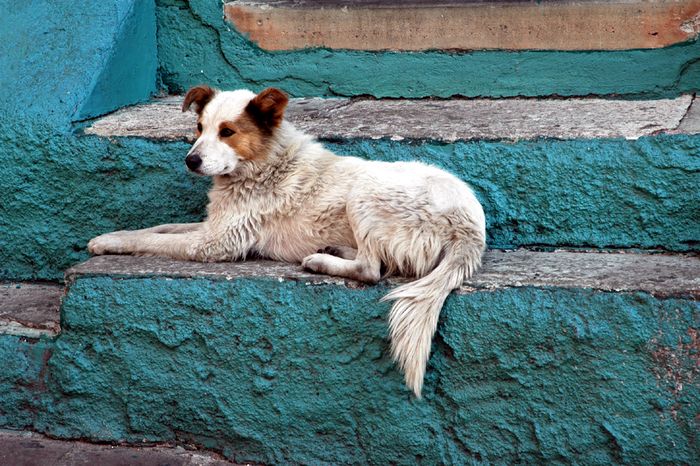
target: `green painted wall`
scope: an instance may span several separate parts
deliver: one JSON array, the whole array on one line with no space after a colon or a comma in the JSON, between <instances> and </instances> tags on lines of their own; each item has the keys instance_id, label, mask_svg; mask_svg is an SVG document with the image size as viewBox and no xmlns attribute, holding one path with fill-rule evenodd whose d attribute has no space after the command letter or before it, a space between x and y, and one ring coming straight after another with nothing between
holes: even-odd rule
<instances>
[{"instance_id":1,"label":"green painted wall","mask_svg":"<svg viewBox=\"0 0 700 466\"><path fill-rule=\"evenodd\" d=\"M157 56L155 30L155 5L153 0L104 0L97 5L91 0L78 0L67 3L44 0L26 2L3 2L0 26L0 85L4 97L0 101L0 113L11 118L21 118L27 116L44 119L46 127L39 136L49 138L56 130L67 131L71 121L103 114L125 105L147 100L156 90Z\"/></svg>"},{"instance_id":2,"label":"green painted wall","mask_svg":"<svg viewBox=\"0 0 700 466\"><path fill-rule=\"evenodd\" d=\"M614 294L583 290L515 289L450 296L445 307L429 368L423 401L411 397L387 355L385 314L389 305L376 302L387 290L381 286L358 289L266 279L241 279L233 281L85 278L74 283L63 306L63 330L48 361L46 389L39 398L43 407L33 417L13 408L21 398L0 397L0 411L5 427L33 420L35 429L60 437L76 437L107 441L180 440L218 449L236 460L270 463L451 464L542 462L593 464L692 464L700 461L696 415L700 409L700 386L695 368L700 308L698 302L673 299L659 300L644 294Z\"/></svg>"},{"instance_id":3,"label":"green painted wall","mask_svg":"<svg viewBox=\"0 0 700 466\"><path fill-rule=\"evenodd\" d=\"M370 95L379 97L470 96L520 96L605 94L644 97L671 96L700 89L700 41L656 50L569 52L543 51L508 52L504 51L478 51L467 53L428 52L424 53L365 52L319 49L290 52L267 52L260 49L234 30L223 18L221 0L157 0L159 70L160 78L169 91L179 93L196 84L206 83L222 88L278 86L295 96Z\"/></svg>"},{"instance_id":4,"label":"green painted wall","mask_svg":"<svg viewBox=\"0 0 700 466\"><path fill-rule=\"evenodd\" d=\"M641 248L663 248L683 251L700 249L700 161L700 136L652 136L635 141L617 140L566 141L544 140L518 143L486 142L448 144L358 140L328 145L336 153L383 160L421 160L446 168L473 185L486 210L488 226L488 242L491 247L508 248L522 245ZM86 243L91 237L108 231L139 228L177 221L199 221L204 216L209 180L187 173L183 161L189 145L182 143L157 143L131 138L106 139L65 135L43 136L43 121L0 119L0 141L4 163L0 165L0 179L13 184L0 193L0 247L4 260L0 265L0 279L61 279L65 268L87 258Z\"/></svg>"},{"instance_id":5,"label":"green painted wall","mask_svg":"<svg viewBox=\"0 0 700 466\"><path fill-rule=\"evenodd\" d=\"M84 257L85 231L115 225L103 215L110 207L100 203L115 183L120 183L133 165L134 158L156 154L149 163L156 166L163 155L158 148L138 143L127 150L119 143L80 140L72 135L72 122L106 113L126 105L148 100L156 91L157 62L155 8L154 0L122 0L58 2L39 0L28 2L4 2L0 19L0 87L3 97L0 101L0 155L2 159L0 192L0 279L61 278L60 269ZM155 219L167 218L174 210L167 207L167 193L151 210L140 215ZM140 196L149 196L148 190L132 182L131 187L121 184L119 188L136 202ZM169 185L171 189L187 188L186 181ZM176 214L186 218L182 205L178 202ZM125 214L115 213L117 219Z\"/></svg>"}]
</instances>

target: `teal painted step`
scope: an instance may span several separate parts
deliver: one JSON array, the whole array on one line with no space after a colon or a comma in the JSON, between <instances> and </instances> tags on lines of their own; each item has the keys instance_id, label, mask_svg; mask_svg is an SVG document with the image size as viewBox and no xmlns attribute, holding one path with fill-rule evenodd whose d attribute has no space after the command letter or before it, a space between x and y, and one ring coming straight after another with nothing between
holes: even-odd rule
<instances>
[{"instance_id":1,"label":"teal painted step","mask_svg":"<svg viewBox=\"0 0 700 466\"><path fill-rule=\"evenodd\" d=\"M476 140L443 140L406 138L392 142L390 132L382 140L349 138L338 132L326 146L340 154L383 160L420 160L446 168L473 185L486 210L489 246L507 249L520 246L665 249L676 251L696 251L700 249L700 199L696 188L700 183L700 136L696 134L673 134L690 101L678 99L682 111L672 119L654 123L650 129L643 129L645 120L638 120L628 136L626 130L619 130L614 137L596 137L601 128L588 128L584 139L556 139L537 137L522 141L481 140L490 123L475 133ZM137 137L111 137L109 131L101 133L106 137L63 135L44 139L42 121L0 116L3 129L0 140L6 162L0 166L0 178L11 184L0 196L0 246L5 260L0 264L0 278L17 280L38 279L60 280L64 269L88 257L85 247L90 238L109 231L142 228L161 223L200 221L204 215L209 180L188 173L183 161L190 145L180 140L190 131L194 116L174 112L180 120L171 120L171 110L153 110L150 128L158 138L175 137L175 142ZM127 110L124 121L134 123L131 134L145 134L137 110ZM307 119L306 124L326 125L322 116ZM558 121L556 111L550 118L559 126L566 125L565 113ZM641 136L663 128L668 132L652 136ZM516 118L510 128L524 128ZM120 112L99 122L125 114ZM653 108L654 100L643 104ZM634 141L620 137L640 137ZM369 119L372 112L363 108Z\"/></svg>"},{"instance_id":2,"label":"teal painted step","mask_svg":"<svg viewBox=\"0 0 700 466\"><path fill-rule=\"evenodd\" d=\"M158 0L156 6L159 71L161 80L171 93L182 92L194 85L206 83L227 88L278 86L295 96L346 96L371 95L376 97L479 96L499 97L560 95L564 96L615 95L655 98L697 91L700 86L700 42L696 41L660 49L647 50L570 52L542 51L403 52L370 52L318 49L289 52L265 52L249 41L224 19L222 3L214 0Z\"/></svg>"},{"instance_id":3,"label":"teal painted step","mask_svg":"<svg viewBox=\"0 0 700 466\"><path fill-rule=\"evenodd\" d=\"M385 316L389 305L377 302L393 284L364 287L323 276L313 276L281 264L196 264L154 259L104 256L69 272L69 289L62 308L62 332L53 340L32 341L14 336L0 336L0 351L11 370L0 372L0 426L31 428L60 438L85 438L102 441L174 441L214 448L237 462L379 464L449 464L562 462L592 464L693 464L700 461L695 415L700 409L700 386L695 368L700 309L700 258L683 256L571 253L491 253L483 271L447 300L433 349L423 400L412 398L388 356Z\"/></svg>"}]
</instances>

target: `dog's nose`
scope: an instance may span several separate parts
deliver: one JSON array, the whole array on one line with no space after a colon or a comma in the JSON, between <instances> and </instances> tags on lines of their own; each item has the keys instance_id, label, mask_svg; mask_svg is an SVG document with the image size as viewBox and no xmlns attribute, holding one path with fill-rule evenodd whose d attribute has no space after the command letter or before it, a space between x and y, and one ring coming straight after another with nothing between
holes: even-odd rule
<instances>
[{"instance_id":1,"label":"dog's nose","mask_svg":"<svg viewBox=\"0 0 700 466\"><path fill-rule=\"evenodd\" d=\"M193 171L200 167L202 163L202 159L201 158L198 154L195 153L188 155L185 160L185 162L188 168Z\"/></svg>"}]
</instances>

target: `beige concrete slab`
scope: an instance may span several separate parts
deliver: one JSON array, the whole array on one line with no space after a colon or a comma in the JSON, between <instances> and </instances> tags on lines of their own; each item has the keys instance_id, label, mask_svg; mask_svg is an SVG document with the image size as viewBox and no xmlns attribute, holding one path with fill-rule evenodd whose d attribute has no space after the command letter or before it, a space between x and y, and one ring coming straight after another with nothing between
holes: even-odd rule
<instances>
[{"instance_id":1,"label":"beige concrete slab","mask_svg":"<svg viewBox=\"0 0 700 466\"><path fill-rule=\"evenodd\" d=\"M686 95L673 99L645 100L638 101L591 98L552 99L482 99L420 100L326 99L316 98L291 100L286 117L298 127L319 138L332 139L363 138L368 139L424 139L447 142L466 140L525 140L541 138L576 139L609 138L623 138L632 139L667 131L675 131L692 102L692 96ZM108 137L128 136L167 140L194 140L195 114L180 112L181 97L171 97L123 109L94 121L84 133ZM700 129L691 127L695 133Z\"/></svg>"},{"instance_id":2,"label":"beige concrete slab","mask_svg":"<svg viewBox=\"0 0 700 466\"><path fill-rule=\"evenodd\" d=\"M700 0L672 0L638 1L624 0L590 1L499 2L450 1L436 2L410 1L406 2L376 1L369 2L286 0L282 1L238 1L225 3L225 18L264 50L286 50L319 47L336 49L416 51L433 49L456 50L504 49L511 50L614 50L664 47L697 37L700 26Z\"/></svg>"}]
</instances>

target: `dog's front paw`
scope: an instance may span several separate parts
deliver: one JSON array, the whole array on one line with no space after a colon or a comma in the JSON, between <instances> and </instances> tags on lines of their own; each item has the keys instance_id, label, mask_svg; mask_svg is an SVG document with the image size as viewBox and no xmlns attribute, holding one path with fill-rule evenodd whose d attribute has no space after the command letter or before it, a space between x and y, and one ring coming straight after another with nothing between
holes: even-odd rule
<instances>
[{"instance_id":1,"label":"dog's front paw","mask_svg":"<svg viewBox=\"0 0 700 466\"><path fill-rule=\"evenodd\" d=\"M93 255L116 254L123 254L128 252L127 247L127 238L117 232L113 233L110 233L98 236L89 241L88 246L88 251Z\"/></svg>"},{"instance_id":2,"label":"dog's front paw","mask_svg":"<svg viewBox=\"0 0 700 466\"><path fill-rule=\"evenodd\" d=\"M318 253L316 254L312 254L308 256L303 259L301 264L303 268L316 273L327 273L326 268L325 254Z\"/></svg>"}]
</instances>

